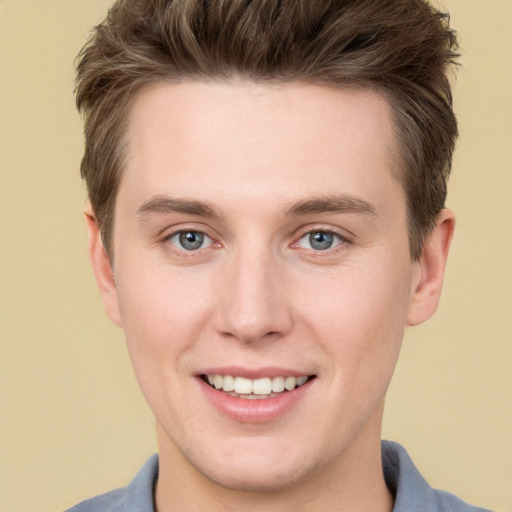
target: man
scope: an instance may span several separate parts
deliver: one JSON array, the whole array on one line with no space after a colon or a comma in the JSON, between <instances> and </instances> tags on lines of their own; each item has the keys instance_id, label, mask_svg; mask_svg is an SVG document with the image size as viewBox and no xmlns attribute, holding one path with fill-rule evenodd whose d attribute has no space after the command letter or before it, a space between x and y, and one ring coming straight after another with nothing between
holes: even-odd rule
<instances>
[{"instance_id":1,"label":"man","mask_svg":"<svg viewBox=\"0 0 512 512\"><path fill-rule=\"evenodd\" d=\"M457 55L457 42L446 17L422 0L356 1L124 0L116 3L78 58L77 104L85 116L86 149L81 168L91 203L86 209L90 257L109 318L123 328L137 379L156 419L159 455L151 458L129 486L79 504L72 511L312 510L317 511L477 511L451 495L430 489L399 444L380 442L384 397L395 366L405 328L425 321L437 310L455 216L443 206L457 129L446 71Z\"/></svg>"}]
</instances>

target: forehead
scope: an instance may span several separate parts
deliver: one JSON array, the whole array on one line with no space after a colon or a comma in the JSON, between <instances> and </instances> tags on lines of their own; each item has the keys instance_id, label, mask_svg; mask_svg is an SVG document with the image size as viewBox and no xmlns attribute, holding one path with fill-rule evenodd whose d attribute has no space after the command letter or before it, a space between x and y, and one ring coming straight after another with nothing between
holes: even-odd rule
<instances>
[{"instance_id":1,"label":"forehead","mask_svg":"<svg viewBox=\"0 0 512 512\"><path fill-rule=\"evenodd\" d=\"M198 184L226 183L233 194L238 181L255 194L282 187L297 189L298 194L307 192L324 193L334 182L351 194L349 189L364 181L367 188L379 184L378 174L388 179L396 168L394 132L390 107L383 95L367 89L335 89L317 85L297 83L270 85L239 81L231 83L199 83L193 82L155 84L142 92L133 104L128 123L126 165L120 188L133 184L133 192L166 187L170 179L183 195L196 195Z\"/></svg>"}]
</instances>

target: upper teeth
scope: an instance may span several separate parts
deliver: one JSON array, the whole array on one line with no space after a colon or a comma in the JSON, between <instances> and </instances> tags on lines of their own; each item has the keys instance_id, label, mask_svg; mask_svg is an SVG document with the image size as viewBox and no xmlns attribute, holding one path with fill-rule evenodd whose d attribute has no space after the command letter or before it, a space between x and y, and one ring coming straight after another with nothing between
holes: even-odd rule
<instances>
[{"instance_id":1,"label":"upper teeth","mask_svg":"<svg viewBox=\"0 0 512 512\"><path fill-rule=\"evenodd\" d=\"M280 376L272 378L265 377L254 380L242 377L227 375L207 375L208 382L217 389L221 389L226 392L234 392L238 394L247 394L268 395L272 393L278 393L284 391L285 389L289 391L304 384L308 378L307 376L292 377L284 377Z\"/></svg>"}]
</instances>

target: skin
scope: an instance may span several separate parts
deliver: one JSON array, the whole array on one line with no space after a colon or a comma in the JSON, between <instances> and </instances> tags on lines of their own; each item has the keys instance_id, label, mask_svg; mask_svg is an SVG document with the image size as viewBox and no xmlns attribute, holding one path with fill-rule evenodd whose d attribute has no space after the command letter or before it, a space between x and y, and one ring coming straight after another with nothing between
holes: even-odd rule
<instances>
[{"instance_id":1,"label":"skin","mask_svg":"<svg viewBox=\"0 0 512 512\"><path fill-rule=\"evenodd\" d=\"M108 316L124 330L135 374L156 419L161 468L155 499L157 510L311 510L390 511L392 499L381 472L380 433L385 394L394 369L406 326L423 322L433 314L438 303L454 221L451 211L443 211L418 261L410 261L405 194L397 179L396 144L389 105L381 95L365 90L336 90L308 84L264 85L242 82L159 84L144 91L136 100L129 119L127 164L120 183L115 212L113 260L106 254L92 209L86 209L91 259ZM294 406L276 419L260 423L239 422L219 412L204 394L196 372L221 365L248 368L280 367L316 376ZM179 233L191 231L207 234L202 248L191 251L180 246ZM321 251L311 245L310 232L333 233L333 245Z\"/></svg>"}]
</instances>

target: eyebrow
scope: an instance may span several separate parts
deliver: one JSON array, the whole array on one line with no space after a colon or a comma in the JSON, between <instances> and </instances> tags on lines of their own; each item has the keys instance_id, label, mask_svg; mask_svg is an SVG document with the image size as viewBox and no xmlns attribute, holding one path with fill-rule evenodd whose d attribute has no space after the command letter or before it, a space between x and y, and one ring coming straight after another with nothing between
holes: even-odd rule
<instances>
[{"instance_id":1,"label":"eyebrow","mask_svg":"<svg viewBox=\"0 0 512 512\"><path fill-rule=\"evenodd\" d=\"M146 201L137 209L136 214L140 218L144 219L151 215L161 215L171 213L178 213L219 219L222 217L219 211L212 203L189 199L175 198L168 196L163 196L159 195L153 197Z\"/></svg>"},{"instance_id":2,"label":"eyebrow","mask_svg":"<svg viewBox=\"0 0 512 512\"><path fill-rule=\"evenodd\" d=\"M286 214L292 216L304 216L313 214L329 212L336 213L362 213L369 214L373 216L377 215L376 208L370 203L358 197L350 195L343 194L341 195L334 195L302 200L289 206L286 211Z\"/></svg>"},{"instance_id":3,"label":"eyebrow","mask_svg":"<svg viewBox=\"0 0 512 512\"><path fill-rule=\"evenodd\" d=\"M286 208L285 215L290 216L305 216L313 214L330 212L335 213L363 213L375 216L377 214L374 206L370 203L362 199L355 196L342 194L343 195L333 195L301 200L292 204ZM197 200L177 198L159 195L153 197L146 201L137 209L136 214L140 218L144 219L151 215L161 215L171 213L179 213L217 219L221 219L222 215L215 205L211 203Z\"/></svg>"}]
</instances>

